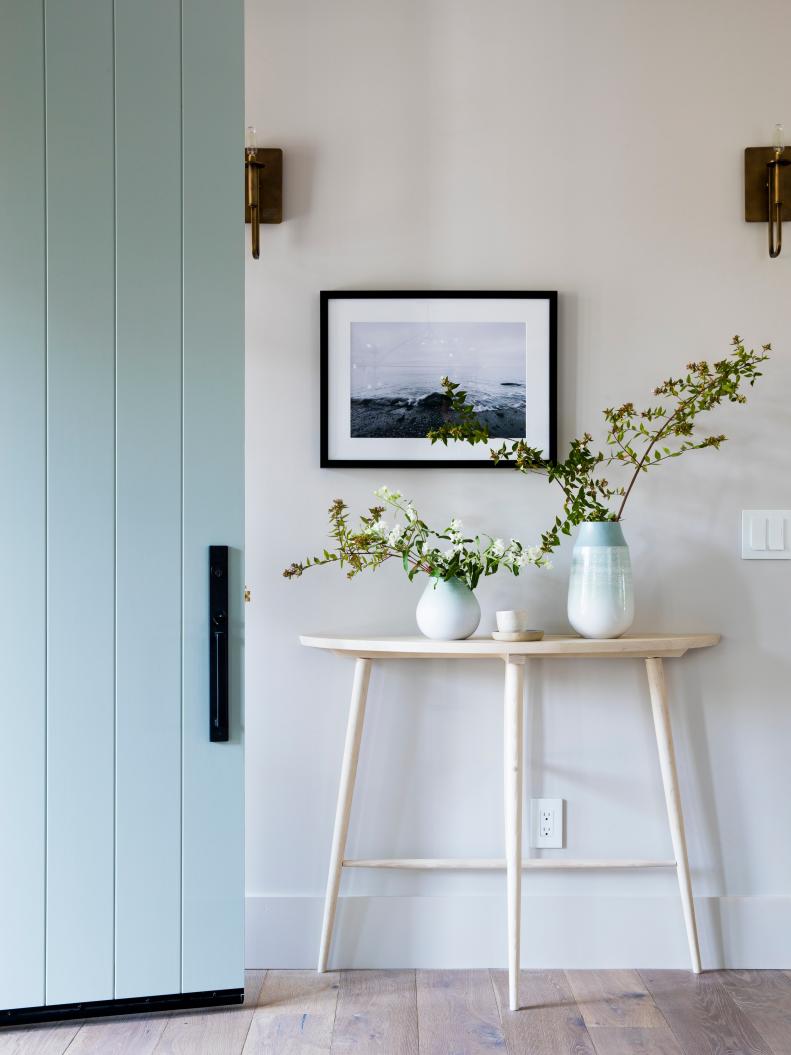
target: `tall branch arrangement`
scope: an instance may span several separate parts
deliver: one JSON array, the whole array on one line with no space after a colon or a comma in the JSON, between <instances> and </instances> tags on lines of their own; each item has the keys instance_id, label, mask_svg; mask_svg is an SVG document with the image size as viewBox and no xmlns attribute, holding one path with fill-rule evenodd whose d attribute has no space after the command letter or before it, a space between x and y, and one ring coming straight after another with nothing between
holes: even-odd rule
<instances>
[{"instance_id":1,"label":"tall branch arrangement","mask_svg":"<svg viewBox=\"0 0 791 1055\"><path fill-rule=\"evenodd\" d=\"M341 499L336 499L329 508L330 536L335 544L320 554L292 564L282 572L286 578L295 578L311 567L334 563L345 569L349 580L366 569L374 570L391 558L400 561L410 580L422 573L438 580L458 579L474 590L481 577L491 575L503 568L516 576L527 565L547 566L549 562L541 547L524 547L517 539L503 540L486 536L464 537L462 522L454 518L444 531L433 530L421 519L415 507L398 492L383 486L374 493L387 505L372 506L356 525L350 522L347 504ZM384 519L387 506L396 517L392 525Z\"/></svg>"},{"instance_id":2,"label":"tall branch arrangement","mask_svg":"<svg viewBox=\"0 0 791 1055\"><path fill-rule=\"evenodd\" d=\"M559 485L563 493L562 515L556 517L553 526L541 536L541 551L548 553L558 546L561 534L570 534L572 527L584 521L619 521L640 475L663 462L692 450L721 446L727 436L698 434L698 416L725 402L746 403L745 386L752 387L761 374L760 365L769 358L770 344L762 346L761 352L747 351L740 336L736 335L728 356L716 362L689 362L684 376L665 380L653 391L658 401L638 411L632 402L602 411L607 428L607 451L593 449L593 437L587 432L572 441L565 461L555 462L544 460L542 450L529 446L525 439L511 439L489 452L494 462L507 461L522 473L540 472ZM473 444L490 442L489 429L477 417L467 394L458 383L444 377L441 383L449 402L449 420L427 434L432 442L464 441ZM623 485L612 485L602 474L611 467L627 470Z\"/></svg>"}]
</instances>

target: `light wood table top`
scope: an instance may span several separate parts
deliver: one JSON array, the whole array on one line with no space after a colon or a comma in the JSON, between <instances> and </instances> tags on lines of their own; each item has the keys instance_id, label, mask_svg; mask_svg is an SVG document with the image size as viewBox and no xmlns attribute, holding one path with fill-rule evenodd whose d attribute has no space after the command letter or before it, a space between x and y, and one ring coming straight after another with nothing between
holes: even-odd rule
<instances>
[{"instance_id":1,"label":"light wood table top","mask_svg":"<svg viewBox=\"0 0 791 1055\"><path fill-rule=\"evenodd\" d=\"M299 638L302 645L357 657L398 659L423 658L491 659L518 656L542 658L564 657L569 658L658 658L683 656L688 650L714 646L720 642L720 634L662 634L628 635L615 639L586 639L570 635L547 635L541 641L523 642L506 642L487 637L473 637L465 640L439 641L420 636L366 637L344 637L325 635L304 635Z\"/></svg>"}]
</instances>

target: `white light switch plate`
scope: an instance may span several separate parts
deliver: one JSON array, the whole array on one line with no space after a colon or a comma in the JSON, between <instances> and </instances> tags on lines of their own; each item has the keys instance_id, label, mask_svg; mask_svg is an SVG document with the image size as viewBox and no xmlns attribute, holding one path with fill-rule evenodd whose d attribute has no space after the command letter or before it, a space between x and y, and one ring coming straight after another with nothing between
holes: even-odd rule
<instances>
[{"instance_id":1,"label":"white light switch plate","mask_svg":"<svg viewBox=\"0 0 791 1055\"><path fill-rule=\"evenodd\" d=\"M742 510L742 559L791 559L791 510Z\"/></svg>"},{"instance_id":2,"label":"white light switch plate","mask_svg":"<svg viewBox=\"0 0 791 1055\"><path fill-rule=\"evenodd\" d=\"M535 848L564 848L564 799L530 799L531 812L530 845Z\"/></svg>"}]
</instances>

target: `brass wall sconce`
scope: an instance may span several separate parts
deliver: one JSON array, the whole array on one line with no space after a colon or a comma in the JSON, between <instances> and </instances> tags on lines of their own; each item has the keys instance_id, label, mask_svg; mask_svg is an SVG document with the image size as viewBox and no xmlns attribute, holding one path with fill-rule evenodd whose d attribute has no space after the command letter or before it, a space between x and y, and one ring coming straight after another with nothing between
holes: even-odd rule
<instances>
[{"instance_id":1,"label":"brass wall sconce","mask_svg":"<svg viewBox=\"0 0 791 1055\"><path fill-rule=\"evenodd\" d=\"M260 249L260 223L281 223L283 218L282 205L282 187L283 153L280 148L265 148L257 146L255 127L249 126L246 133L245 156L245 223L251 224L251 239L252 255L254 259L259 259Z\"/></svg>"},{"instance_id":2,"label":"brass wall sconce","mask_svg":"<svg viewBox=\"0 0 791 1055\"><path fill-rule=\"evenodd\" d=\"M778 124L775 128L774 142L772 147L745 148L745 221L750 222L768 222L768 244L770 258L777 258L782 249L782 223L791 219L791 181L785 171L791 163L784 155L785 149L783 126Z\"/></svg>"}]
</instances>

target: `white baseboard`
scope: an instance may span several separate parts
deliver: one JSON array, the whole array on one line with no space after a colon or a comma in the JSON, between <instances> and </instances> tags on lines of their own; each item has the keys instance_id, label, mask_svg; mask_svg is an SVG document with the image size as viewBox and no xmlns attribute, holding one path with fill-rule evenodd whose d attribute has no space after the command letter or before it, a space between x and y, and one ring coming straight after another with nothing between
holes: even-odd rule
<instances>
[{"instance_id":1,"label":"white baseboard","mask_svg":"<svg viewBox=\"0 0 791 1055\"><path fill-rule=\"evenodd\" d=\"M342 897L339 902L331 964L346 968L461 968L505 966L506 932L505 899L494 896ZM523 899L523 967L578 969L640 967L687 969L689 963L680 905L677 897L530 896ZM791 968L791 897L707 897L696 899L704 968L783 969ZM316 965L323 906L323 898L250 896L246 901L246 967L251 968L310 968Z\"/></svg>"}]
</instances>

